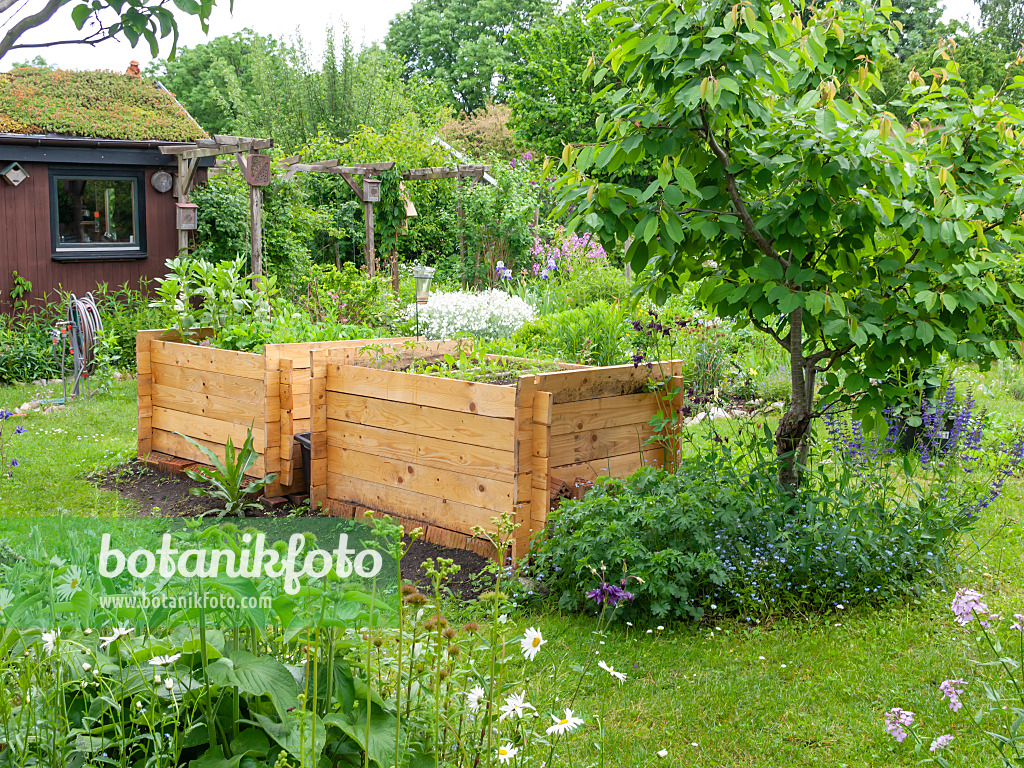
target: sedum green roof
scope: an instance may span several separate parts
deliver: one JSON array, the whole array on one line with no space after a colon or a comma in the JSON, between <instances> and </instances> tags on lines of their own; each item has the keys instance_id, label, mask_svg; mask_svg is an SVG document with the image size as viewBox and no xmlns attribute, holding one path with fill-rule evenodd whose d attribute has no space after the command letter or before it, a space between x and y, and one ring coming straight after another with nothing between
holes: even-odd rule
<instances>
[{"instance_id":1,"label":"sedum green roof","mask_svg":"<svg viewBox=\"0 0 1024 768\"><path fill-rule=\"evenodd\" d=\"M189 141L206 136L205 132L168 91L158 88L152 80L108 71L73 71L21 68L0 74L0 133L39 135L51 134L108 139L169 141L174 142Z\"/></svg>"}]
</instances>

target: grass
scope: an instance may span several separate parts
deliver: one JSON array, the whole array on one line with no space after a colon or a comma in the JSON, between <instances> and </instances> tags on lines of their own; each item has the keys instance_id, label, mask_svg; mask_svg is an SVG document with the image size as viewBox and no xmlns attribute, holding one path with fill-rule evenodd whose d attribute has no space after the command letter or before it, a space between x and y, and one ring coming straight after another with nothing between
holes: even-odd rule
<instances>
[{"instance_id":1,"label":"grass","mask_svg":"<svg viewBox=\"0 0 1024 768\"><path fill-rule=\"evenodd\" d=\"M571 705L589 724L569 741L577 766L598 762L599 720L607 727L603 765L630 768L650 766L911 766L929 754L915 755L910 740L899 746L883 731L882 714L895 705L915 712L927 736L953 733L956 766L985 766L997 763L991 748L977 745L976 730L966 727L983 700L977 676L990 674L970 662L975 634L956 628L949 610L951 595L934 589L912 604L875 609L869 607L751 626L713 617L697 626L678 625L648 634L643 630L615 626L601 643L593 617L561 614L545 609L529 609L513 617L520 629L536 625L548 640L544 654L566 653L573 662L591 668ZM96 488L85 476L120 463L134 450L135 383L115 383L108 393L50 414L33 414L8 424L26 426L25 434L10 436L11 452L21 463L12 479L0 483L0 507L10 530L19 516L132 514L138 511L134 503ZM1024 612L1024 578L1019 565L1024 546L1021 510L1024 499L1024 482L1014 478L966 541L953 582L979 588L995 612ZM544 715L556 706L567 706L577 676L554 689L548 679L531 680L530 696ZM938 682L958 676L970 681L961 713L953 713L939 697ZM981 403L1008 421L1024 421L1024 403L1005 397L983 397ZM35 394L32 387L0 387L0 407L18 406ZM602 658L630 676L621 688L595 666ZM667 748L665 761L655 754Z\"/></svg>"}]
</instances>

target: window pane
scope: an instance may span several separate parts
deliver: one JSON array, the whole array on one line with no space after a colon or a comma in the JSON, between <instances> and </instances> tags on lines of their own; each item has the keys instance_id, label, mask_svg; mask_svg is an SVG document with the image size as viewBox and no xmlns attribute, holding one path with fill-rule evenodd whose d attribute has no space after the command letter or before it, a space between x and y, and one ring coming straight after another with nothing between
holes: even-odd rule
<instances>
[{"instance_id":1,"label":"window pane","mask_svg":"<svg viewBox=\"0 0 1024 768\"><path fill-rule=\"evenodd\" d=\"M59 248L95 247L137 247L136 218L136 181L132 179L82 179L57 177L55 181L57 188L58 228Z\"/></svg>"}]
</instances>

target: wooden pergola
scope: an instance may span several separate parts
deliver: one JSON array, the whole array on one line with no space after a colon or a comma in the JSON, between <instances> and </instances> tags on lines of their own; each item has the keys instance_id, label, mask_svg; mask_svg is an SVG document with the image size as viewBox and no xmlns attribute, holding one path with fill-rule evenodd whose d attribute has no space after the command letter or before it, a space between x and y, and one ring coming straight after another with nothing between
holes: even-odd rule
<instances>
[{"instance_id":1,"label":"wooden pergola","mask_svg":"<svg viewBox=\"0 0 1024 768\"><path fill-rule=\"evenodd\" d=\"M178 251L188 249L188 233L196 228L197 212L189 197L194 184L199 161L203 158L233 154L250 188L251 268L253 275L262 275L262 188L269 185L274 173L270 156L262 153L273 146L273 139L215 135L212 139L200 139L190 144L165 145L160 147L162 154L176 155L178 167L175 193L178 200ZM365 221L364 256L368 273L372 278L376 273L373 204L380 201L379 180L374 176L395 169L395 162L343 165L341 160L335 159L303 164L299 155L280 161L277 175L290 181L298 172L329 173L340 175L363 205ZM432 167L410 169L400 174L403 181L416 181L456 179L460 185L467 179L483 182L488 166L460 164L454 168ZM464 239L460 232L460 250L464 251ZM460 204L458 214L462 220L465 216Z\"/></svg>"}]
</instances>

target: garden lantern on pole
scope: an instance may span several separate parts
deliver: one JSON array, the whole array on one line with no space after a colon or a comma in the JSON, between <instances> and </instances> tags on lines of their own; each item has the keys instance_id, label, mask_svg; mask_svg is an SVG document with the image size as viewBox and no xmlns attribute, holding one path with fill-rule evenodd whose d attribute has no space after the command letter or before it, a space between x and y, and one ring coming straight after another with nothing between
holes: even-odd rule
<instances>
[{"instance_id":1,"label":"garden lantern on pole","mask_svg":"<svg viewBox=\"0 0 1024 768\"><path fill-rule=\"evenodd\" d=\"M420 304L426 304L429 299L430 287L436 268L419 265L415 265L412 271L415 283L416 325L416 335L418 340L420 334L419 329L418 309Z\"/></svg>"}]
</instances>

